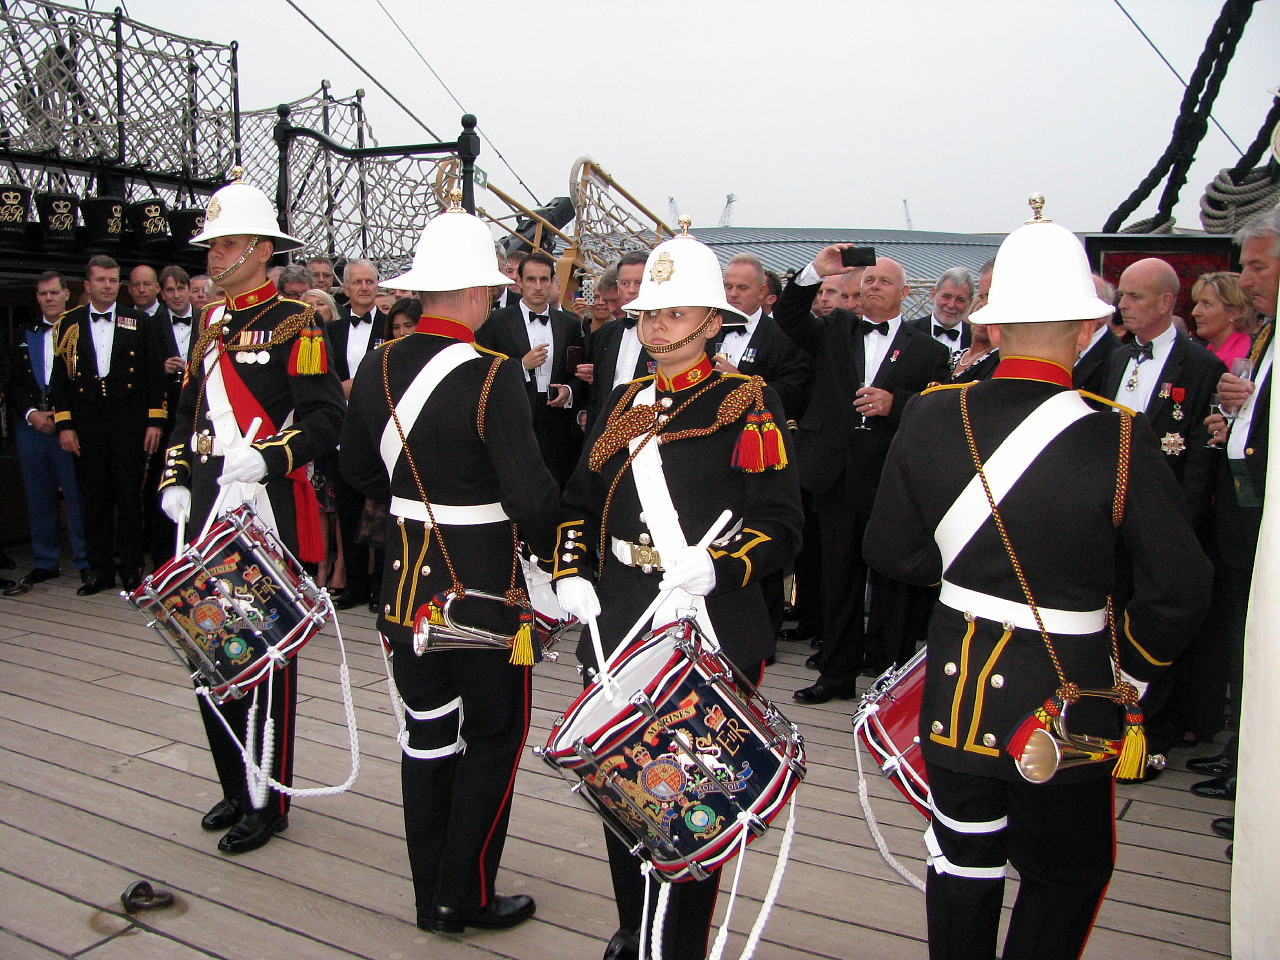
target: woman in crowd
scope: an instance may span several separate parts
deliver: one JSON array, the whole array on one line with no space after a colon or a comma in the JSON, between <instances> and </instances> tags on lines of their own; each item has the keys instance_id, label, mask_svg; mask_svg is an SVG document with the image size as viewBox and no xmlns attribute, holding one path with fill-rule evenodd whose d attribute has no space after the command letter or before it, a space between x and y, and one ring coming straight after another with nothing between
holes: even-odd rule
<instances>
[{"instance_id":1,"label":"woman in crowd","mask_svg":"<svg viewBox=\"0 0 1280 960\"><path fill-rule=\"evenodd\" d=\"M1193 287L1192 294L1195 305L1191 313L1196 321L1196 334L1229 369L1233 360L1248 356L1255 318L1250 299L1238 286L1239 273L1214 272L1201 275Z\"/></svg>"}]
</instances>

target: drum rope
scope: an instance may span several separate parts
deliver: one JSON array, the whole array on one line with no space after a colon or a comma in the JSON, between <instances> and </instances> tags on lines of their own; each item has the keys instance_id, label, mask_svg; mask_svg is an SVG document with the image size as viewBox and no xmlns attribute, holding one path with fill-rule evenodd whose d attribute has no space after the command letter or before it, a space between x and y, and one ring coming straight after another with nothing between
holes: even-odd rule
<instances>
[{"instance_id":1,"label":"drum rope","mask_svg":"<svg viewBox=\"0 0 1280 960\"><path fill-rule=\"evenodd\" d=\"M890 853L870 805L868 789L861 758L861 747L855 732L854 742L858 779L858 796L867 826L880 854L886 863L905 880L922 893L925 893L925 883Z\"/></svg>"},{"instance_id":2,"label":"drum rope","mask_svg":"<svg viewBox=\"0 0 1280 960\"><path fill-rule=\"evenodd\" d=\"M788 822L781 841L774 871L762 905L739 960L751 960L779 893L796 831L797 790L792 793Z\"/></svg>"},{"instance_id":3,"label":"drum rope","mask_svg":"<svg viewBox=\"0 0 1280 960\"><path fill-rule=\"evenodd\" d=\"M752 815L749 810L741 810L736 819L740 829L740 840L734 877L725 913L711 951L707 960L721 960L730 930L730 923L737 898L741 874L748 842L751 835L750 822Z\"/></svg>"},{"instance_id":4,"label":"drum rope","mask_svg":"<svg viewBox=\"0 0 1280 960\"><path fill-rule=\"evenodd\" d=\"M260 808L256 798L261 795L263 805L268 787L290 797L300 798L337 795L349 789L358 777L360 766L359 734L354 707L347 656L339 622L327 591L322 591L328 616L334 625L341 657L339 677L349 741L351 764L349 776L340 784L309 788L296 788L282 784L269 774L274 751L274 725L270 715L272 698L272 681L275 670L273 666L267 682L268 690L264 708L268 717L264 724L261 763L254 760L254 720L259 706L256 687L254 691L254 701L250 708L246 742L242 742L219 708L207 686L197 687L197 694L206 698L226 731L239 750L244 763L254 808ZM272 646L268 655L277 662L284 662L287 658Z\"/></svg>"},{"instance_id":5,"label":"drum rope","mask_svg":"<svg viewBox=\"0 0 1280 960\"><path fill-rule=\"evenodd\" d=\"M649 926L651 893L653 886L652 875L655 869L652 863L646 860L642 862L640 867L645 890L639 938L639 957L643 960L662 960L662 938L665 922L665 915L670 893L670 884L663 884L659 894L656 914L654 918L653 943L650 944L650 931Z\"/></svg>"}]
</instances>

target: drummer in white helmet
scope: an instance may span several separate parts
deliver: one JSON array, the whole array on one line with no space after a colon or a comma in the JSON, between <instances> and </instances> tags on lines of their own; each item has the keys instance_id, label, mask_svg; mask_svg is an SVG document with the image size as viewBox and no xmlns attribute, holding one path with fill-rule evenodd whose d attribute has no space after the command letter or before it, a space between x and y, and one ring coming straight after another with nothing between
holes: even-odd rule
<instances>
[{"instance_id":1,"label":"drummer in white helmet","mask_svg":"<svg viewBox=\"0 0 1280 960\"><path fill-rule=\"evenodd\" d=\"M530 719L531 611L516 541L525 541L538 556L549 556L554 544L558 489L539 452L519 359L513 360L475 345L475 332L489 315L491 289L509 283L498 268L491 234L484 222L462 210L456 205L425 225L409 272L386 283L418 292L424 310L414 333L370 351L355 374L341 444L340 467L346 480L375 502L391 502L377 627L387 644L396 688L407 712L400 740L405 828L419 928L435 932L509 929L534 916L532 897L499 895L493 888L505 841L516 774ZM426 640L447 617L510 640L510 648L429 650Z\"/></svg>"},{"instance_id":2,"label":"drummer in white helmet","mask_svg":"<svg viewBox=\"0 0 1280 960\"><path fill-rule=\"evenodd\" d=\"M323 327L310 306L281 296L265 274L273 255L303 245L280 228L271 204L259 188L241 181L238 167L232 183L215 192L206 209L204 228L191 242L209 248L209 274L225 292L225 299L203 308L198 339L192 347L159 485L162 507L171 520L186 520L188 540L197 535L225 485L235 484L227 509L252 499L259 517L306 566L324 559L317 502L306 465L336 446L343 416L343 396L337 377L329 371ZM263 809L252 809L240 752L204 696L199 701L224 796L201 821L205 830L228 830L218 844L223 853L239 853L259 847L288 825L289 797L272 790ZM276 681L272 704L277 741L272 777L287 785L291 784L297 663L292 659ZM242 697L218 708L244 743L251 697ZM261 422L255 437L243 436L255 418ZM265 721L265 711L258 712L259 729Z\"/></svg>"},{"instance_id":3,"label":"drummer in white helmet","mask_svg":"<svg viewBox=\"0 0 1280 960\"><path fill-rule=\"evenodd\" d=\"M1039 196L1031 198L1035 217L1005 239L996 258L988 304L971 318L989 326L1002 358L988 381L930 387L908 403L887 460L864 541L864 558L879 573L910 584L942 586L930 622L919 736L931 793L926 901L930 954L936 960L996 956L1007 866L1022 878L1002 954L1005 960L1073 960L1082 953L1112 872L1115 857L1113 777L1140 778L1147 762L1141 696L1192 637L1207 607L1211 570L1187 517L1182 495L1145 417L1072 387L1073 362L1111 306L1097 298L1083 247L1071 232L1041 217ZM1081 753L1057 766L1057 718L1069 713L1069 733L1114 741L1097 763Z\"/></svg>"},{"instance_id":4,"label":"drummer in white helmet","mask_svg":"<svg viewBox=\"0 0 1280 960\"><path fill-rule=\"evenodd\" d=\"M682 220L682 234L655 247L645 265L640 294L626 309L639 313L638 336L657 366L656 374L617 387L603 405L561 502L571 520L562 526L554 558L557 594L565 610L584 619L596 613L606 656L616 647L661 590L667 598L639 635L677 619L676 610L693 607L700 626L717 639L727 657L752 681L758 681L776 643L759 581L794 558L799 549L803 521L798 480L781 401L759 377L717 373L706 355L706 344L725 325L743 325L747 319L725 301L721 267L712 250L688 234L688 220ZM666 918L663 954L669 960L703 959L719 883L718 869L707 880L674 884ZM605 830L620 926L604 953L609 960L637 958L645 892L640 860ZM732 512L728 526L708 549L695 546L724 510ZM596 667L586 636L579 644L579 659ZM659 521L674 506L676 523Z\"/></svg>"}]
</instances>

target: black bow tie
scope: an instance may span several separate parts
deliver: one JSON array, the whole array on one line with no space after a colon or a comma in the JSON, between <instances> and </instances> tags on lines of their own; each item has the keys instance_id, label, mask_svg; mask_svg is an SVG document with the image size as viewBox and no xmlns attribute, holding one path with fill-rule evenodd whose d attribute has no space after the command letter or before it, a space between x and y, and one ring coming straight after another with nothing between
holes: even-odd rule
<instances>
[{"instance_id":1,"label":"black bow tie","mask_svg":"<svg viewBox=\"0 0 1280 960\"><path fill-rule=\"evenodd\" d=\"M549 323L549 314L534 314L530 313L529 318L530 322L540 322L545 325Z\"/></svg>"},{"instance_id":2,"label":"black bow tie","mask_svg":"<svg viewBox=\"0 0 1280 960\"><path fill-rule=\"evenodd\" d=\"M368 323L372 323L372 313L367 316L360 316L352 315L352 324Z\"/></svg>"},{"instance_id":3,"label":"black bow tie","mask_svg":"<svg viewBox=\"0 0 1280 960\"><path fill-rule=\"evenodd\" d=\"M943 336L948 338L953 341L957 341L960 335L960 331L958 327L946 327L935 324L933 330L934 337Z\"/></svg>"},{"instance_id":4,"label":"black bow tie","mask_svg":"<svg viewBox=\"0 0 1280 960\"><path fill-rule=\"evenodd\" d=\"M873 332L877 332L887 336L889 331L889 321L877 323L864 319L859 322L859 330L864 336Z\"/></svg>"},{"instance_id":5,"label":"black bow tie","mask_svg":"<svg viewBox=\"0 0 1280 960\"><path fill-rule=\"evenodd\" d=\"M1153 348L1153 342L1149 342L1143 346L1135 340L1129 342L1128 346L1132 356L1140 362L1142 362L1142 358L1149 359L1154 359Z\"/></svg>"},{"instance_id":6,"label":"black bow tie","mask_svg":"<svg viewBox=\"0 0 1280 960\"><path fill-rule=\"evenodd\" d=\"M189 315L184 317L173 317L172 321L174 325L181 324L190 326L192 319L190 315Z\"/></svg>"},{"instance_id":7,"label":"black bow tie","mask_svg":"<svg viewBox=\"0 0 1280 960\"><path fill-rule=\"evenodd\" d=\"M91 321L111 321L111 314L109 313L99 314L90 312Z\"/></svg>"}]
</instances>

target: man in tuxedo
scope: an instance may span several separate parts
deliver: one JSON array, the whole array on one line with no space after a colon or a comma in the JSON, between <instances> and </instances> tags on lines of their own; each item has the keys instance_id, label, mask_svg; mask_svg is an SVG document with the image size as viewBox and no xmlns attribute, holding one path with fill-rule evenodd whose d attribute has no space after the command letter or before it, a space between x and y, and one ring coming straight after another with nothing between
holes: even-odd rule
<instances>
[{"instance_id":1,"label":"man in tuxedo","mask_svg":"<svg viewBox=\"0 0 1280 960\"><path fill-rule=\"evenodd\" d=\"M128 288L134 304L134 309L153 318L163 307L160 297L161 289L160 282L154 269L147 265L138 265L131 270Z\"/></svg>"},{"instance_id":2,"label":"man in tuxedo","mask_svg":"<svg viewBox=\"0 0 1280 960\"><path fill-rule=\"evenodd\" d=\"M594 333L591 397L583 421L584 428L588 433L603 404L615 387L651 372L651 362L641 347L635 329L636 317L624 314L623 318L607 324ZM619 307L622 311L638 294L648 253L644 251L632 251L622 256L617 263L617 290L620 300Z\"/></svg>"},{"instance_id":3,"label":"man in tuxedo","mask_svg":"<svg viewBox=\"0 0 1280 960\"><path fill-rule=\"evenodd\" d=\"M314 284L311 272L304 264L294 263L285 267L281 272L278 282L278 287L282 296L288 299L299 300L308 290L313 289Z\"/></svg>"},{"instance_id":4,"label":"man in tuxedo","mask_svg":"<svg viewBox=\"0 0 1280 960\"><path fill-rule=\"evenodd\" d=\"M65 310L71 293L66 279L52 270L39 276L35 294L42 318L16 330L13 375L8 395L18 416L15 437L26 494L34 563L34 569L15 584L11 582L4 593L11 596L25 594L33 585L60 576L60 519L58 501L60 487L66 504L68 527L76 567L83 577L89 572L81 511L81 498L72 455L61 448L49 394L49 382L55 362L54 327Z\"/></svg>"},{"instance_id":5,"label":"man in tuxedo","mask_svg":"<svg viewBox=\"0 0 1280 960\"><path fill-rule=\"evenodd\" d=\"M1147 416L1169 464L1182 488L1193 524L1198 525L1209 505L1218 450L1210 445L1205 421L1211 411L1210 400L1226 367L1218 358L1177 330L1173 323L1173 308L1180 287L1176 271L1164 260L1149 257L1128 266L1119 279L1120 310L1131 339L1110 355L1104 396Z\"/></svg>"},{"instance_id":6,"label":"man in tuxedo","mask_svg":"<svg viewBox=\"0 0 1280 960\"><path fill-rule=\"evenodd\" d=\"M507 309L516 306L520 301L522 294L519 273L519 267L526 255L518 251L507 253L499 245L498 250L499 261L503 264L502 272L511 279L511 283L499 289L493 304L493 310Z\"/></svg>"},{"instance_id":7,"label":"man in tuxedo","mask_svg":"<svg viewBox=\"0 0 1280 960\"><path fill-rule=\"evenodd\" d=\"M861 301L861 279L864 268L858 268L848 274L839 275L841 297L842 301L839 305L856 315L860 320L862 316Z\"/></svg>"},{"instance_id":8,"label":"man in tuxedo","mask_svg":"<svg viewBox=\"0 0 1280 960\"><path fill-rule=\"evenodd\" d=\"M821 322L809 312L822 278L852 271L841 264L841 251L853 244L827 246L784 290L774 315L782 329L816 362L814 394L798 427L796 445L802 487L813 495L821 526L824 594L823 645L816 664L822 673L816 683L795 693L797 702L812 704L855 695L855 681L864 667L866 641L863 612L868 570L862 555L863 536L875 498L884 461L906 401L930 384L948 379L948 349L901 319L901 306L909 292L901 265L884 256L863 272L861 285L864 319L837 308ZM873 602L893 603L902 585L876 574L872 579Z\"/></svg>"},{"instance_id":9,"label":"man in tuxedo","mask_svg":"<svg viewBox=\"0 0 1280 960\"><path fill-rule=\"evenodd\" d=\"M140 584L144 544L142 491L148 457L159 448L166 423L164 353L154 325L145 314L116 305L120 284L120 267L111 257L95 256L89 260L85 285L90 302L62 315L54 331L57 359L51 372L49 391L61 448L74 456L82 494L87 560L92 569L76 593L86 597L113 586L118 569L123 589L132 590Z\"/></svg>"},{"instance_id":10,"label":"man in tuxedo","mask_svg":"<svg viewBox=\"0 0 1280 960\"><path fill-rule=\"evenodd\" d=\"M335 280L333 261L325 257L316 257L308 260L305 265L312 275L312 289L322 290L327 293L332 291Z\"/></svg>"},{"instance_id":11,"label":"man in tuxedo","mask_svg":"<svg viewBox=\"0 0 1280 960\"><path fill-rule=\"evenodd\" d=\"M377 267L370 260L349 260L343 274L343 290L349 300L338 320L328 326L327 330L333 355L333 368L342 382L344 393L349 396L354 375L365 355L384 341L387 321L386 314L377 309L375 302L379 278ZM346 585L334 600L337 609L344 610L376 600L377 591L373 587L368 546L356 542L365 496L333 470L332 474L346 570Z\"/></svg>"},{"instance_id":12,"label":"man in tuxedo","mask_svg":"<svg viewBox=\"0 0 1280 960\"><path fill-rule=\"evenodd\" d=\"M192 345L199 334L200 326L197 313L191 302L191 279L184 269L174 264L161 269L159 276L162 309L157 309L152 319L163 352L166 381L166 412L165 437L170 433L181 390L183 375ZM174 556L176 525L160 510L158 489L163 471L163 452L158 450L149 459L144 494L144 512L147 529L146 539L154 568L158 568Z\"/></svg>"},{"instance_id":13,"label":"man in tuxedo","mask_svg":"<svg viewBox=\"0 0 1280 960\"><path fill-rule=\"evenodd\" d=\"M816 296L812 304L812 313L818 317L824 318L830 315L833 310L845 307L846 301L844 290L844 277L839 274L823 278ZM862 268L854 268L860 271Z\"/></svg>"},{"instance_id":14,"label":"man in tuxedo","mask_svg":"<svg viewBox=\"0 0 1280 960\"><path fill-rule=\"evenodd\" d=\"M525 386L532 413L534 431L545 464L562 488L576 465L583 438L575 423L575 412L587 393L587 386L574 372L584 353L580 321L573 314L549 307L556 261L540 250L522 259L517 269L522 295L517 305L492 311L476 335L476 344L521 361Z\"/></svg>"},{"instance_id":15,"label":"man in tuxedo","mask_svg":"<svg viewBox=\"0 0 1280 960\"><path fill-rule=\"evenodd\" d=\"M911 322L915 328L926 333L943 345L951 355L964 350L971 344L971 331L963 322L976 290L976 283L970 271L962 267L954 267L944 272L936 282L932 292L932 311L930 316L921 317Z\"/></svg>"},{"instance_id":16,"label":"man in tuxedo","mask_svg":"<svg viewBox=\"0 0 1280 960\"><path fill-rule=\"evenodd\" d=\"M191 277L189 287L190 301L194 314L198 317L209 302L212 283L210 278L205 273Z\"/></svg>"},{"instance_id":17,"label":"man in tuxedo","mask_svg":"<svg viewBox=\"0 0 1280 960\"><path fill-rule=\"evenodd\" d=\"M1109 318L1104 317L1093 321L1095 328L1088 345L1080 354L1073 369L1073 387L1101 396L1107 388L1109 358L1121 345L1119 339L1111 333ZM1092 276L1097 298L1114 306L1116 302L1116 290L1114 285L1097 275Z\"/></svg>"}]
</instances>

